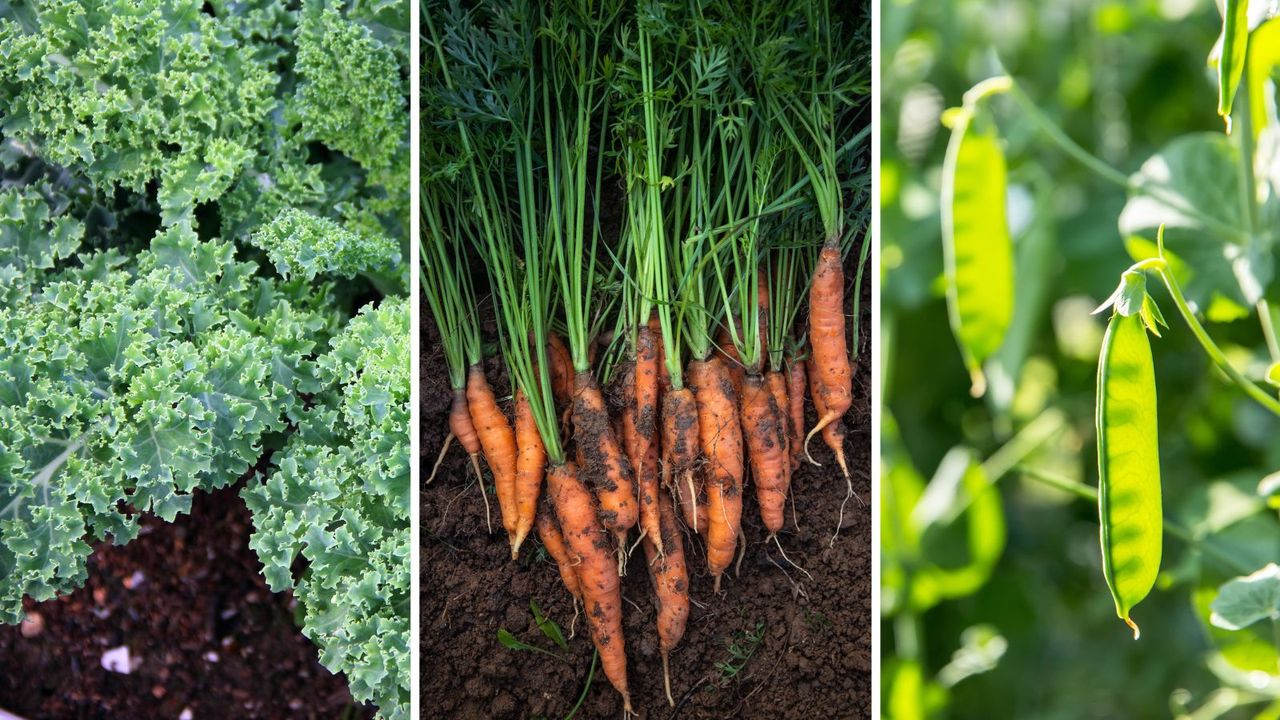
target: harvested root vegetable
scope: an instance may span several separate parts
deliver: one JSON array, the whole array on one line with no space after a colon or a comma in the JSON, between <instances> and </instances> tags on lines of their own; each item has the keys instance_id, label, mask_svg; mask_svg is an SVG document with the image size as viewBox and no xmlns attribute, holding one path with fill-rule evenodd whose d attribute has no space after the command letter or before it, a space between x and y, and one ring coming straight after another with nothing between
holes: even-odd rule
<instances>
[{"instance_id":1,"label":"harvested root vegetable","mask_svg":"<svg viewBox=\"0 0 1280 720\"><path fill-rule=\"evenodd\" d=\"M695 396L688 386L677 390L673 390L662 397L662 452L664 456L664 484L680 498L681 508L686 524L696 532L705 533L707 524L706 496L701 474L697 472L698 453L701 446L698 411Z\"/></svg>"},{"instance_id":2,"label":"harvested root vegetable","mask_svg":"<svg viewBox=\"0 0 1280 720\"><path fill-rule=\"evenodd\" d=\"M748 374L745 379L741 407L742 432L746 442L753 481L762 519L771 536L780 531L784 523L784 511L790 479L790 461L786 453L785 433L782 422L784 415L760 374Z\"/></svg>"},{"instance_id":3,"label":"harvested root vegetable","mask_svg":"<svg viewBox=\"0 0 1280 720\"><path fill-rule=\"evenodd\" d=\"M552 394L556 404L560 409L566 411L570 408L572 403L574 375L570 353L560 336L551 332L548 337L547 357L550 373Z\"/></svg>"},{"instance_id":4,"label":"harvested root vegetable","mask_svg":"<svg viewBox=\"0 0 1280 720\"><path fill-rule=\"evenodd\" d=\"M831 448L846 479L850 478L844 453L846 433L843 420L839 417L822 427L821 431L824 442ZM817 381L812 370L809 374L812 395L817 413L821 416L827 413L827 408L817 385Z\"/></svg>"},{"instance_id":5,"label":"harvested root vegetable","mask_svg":"<svg viewBox=\"0 0 1280 720\"><path fill-rule=\"evenodd\" d=\"M707 462L706 488L708 513L707 524L707 560L718 593L721 575L732 562L741 523L743 479L743 445L737 400L725 361L714 355L707 360L691 362L686 375L694 392L698 409L700 442Z\"/></svg>"},{"instance_id":6,"label":"harvested root vegetable","mask_svg":"<svg viewBox=\"0 0 1280 720\"><path fill-rule=\"evenodd\" d=\"M820 397L822 404L817 423L805 437L806 452L811 437L842 417L852 404L852 371L845 337L844 292L844 275L839 247L829 242L822 250L815 267L809 297L811 361L808 369L816 405Z\"/></svg>"},{"instance_id":7,"label":"harvested root vegetable","mask_svg":"<svg viewBox=\"0 0 1280 720\"><path fill-rule=\"evenodd\" d=\"M582 459L584 477L592 485L600 507L600 519L604 526L615 533L624 533L637 523L638 511L630 464L624 455L611 425L601 391L590 371L580 371L575 376L575 389L573 405L573 421L578 452Z\"/></svg>"},{"instance_id":8,"label":"harvested root vegetable","mask_svg":"<svg viewBox=\"0 0 1280 720\"><path fill-rule=\"evenodd\" d=\"M551 500L547 496L539 506L536 518L536 525L539 538L549 554L556 563L563 583L572 596L578 601L582 600L580 585L576 570L581 561L577 556L570 553L551 505Z\"/></svg>"},{"instance_id":9,"label":"harvested root vegetable","mask_svg":"<svg viewBox=\"0 0 1280 720\"><path fill-rule=\"evenodd\" d=\"M662 547L658 502L660 484L658 463L659 453L658 414L659 389L661 330L655 332L656 314L649 325L638 327L632 393L635 410L635 447L631 454L638 494L640 528L644 535L655 539L661 553Z\"/></svg>"},{"instance_id":10,"label":"harvested root vegetable","mask_svg":"<svg viewBox=\"0 0 1280 720\"><path fill-rule=\"evenodd\" d=\"M665 496L659 500L663 554L657 545L645 537L644 546L652 582L657 600L657 626L663 665L664 685L669 703L674 707L670 684L669 661L670 654L683 637L689 613L688 574L682 543L674 509L669 498Z\"/></svg>"},{"instance_id":11,"label":"harvested root vegetable","mask_svg":"<svg viewBox=\"0 0 1280 720\"><path fill-rule=\"evenodd\" d=\"M807 383L806 364L799 360L793 360L790 365L787 378L790 419L789 429L791 433L789 447L793 471L799 467L803 453L804 403Z\"/></svg>"},{"instance_id":12,"label":"harvested root vegetable","mask_svg":"<svg viewBox=\"0 0 1280 720\"><path fill-rule=\"evenodd\" d=\"M576 569L582 600L594 643L599 653L604 674L623 697L625 712L630 714L631 708L627 679L625 650L622 629L622 604L619 579L608 531L602 526L596 510L596 502L578 477L578 470L572 462L550 467L547 474L548 490L563 537L572 556L576 555L580 561Z\"/></svg>"},{"instance_id":13,"label":"harvested root vegetable","mask_svg":"<svg viewBox=\"0 0 1280 720\"><path fill-rule=\"evenodd\" d=\"M792 428L788 390L788 379L781 371L772 371L764 374L764 381L779 412L778 422L779 422L784 446L783 452L789 466L793 433L796 431Z\"/></svg>"},{"instance_id":14,"label":"harvested root vegetable","mask_svg":"<svg viewBox=\"0 0 1280 720\"><path fill-rule=\"evenodd\" d=\"M481 366L477 364L471 367L468 375L467 398L471 419L480 442L486 462L492 472L503 525L512 541L515 537L517 525L517 514L515 496L515 482L518 451L514 431L506 416L498 405Z\"/></svg>"},{"instance_id":15,"label":"harvested root vegetable","mask_svg":"<svg viewBox=\"0 0 1280 720\"><path fill-rule=\"evenodd\" d=\"M516 477L514 490L517 513L516 531L512 540L512 557L516 558L520 547L533 528L538 502L542 487L547 459L546 449L538 429L527 396L518 388L515 395L515 432L517 443Z\"/></svg>"}]
</instances>

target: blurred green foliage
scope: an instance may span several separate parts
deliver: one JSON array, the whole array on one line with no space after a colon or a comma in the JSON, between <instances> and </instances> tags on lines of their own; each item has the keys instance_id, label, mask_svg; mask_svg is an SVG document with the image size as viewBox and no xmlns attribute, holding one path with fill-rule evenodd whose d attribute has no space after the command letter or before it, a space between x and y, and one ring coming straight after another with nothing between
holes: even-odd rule
<instances>
[{"instance_id":1,"label":"blurred green foliage","mask_svg":"<svg viewBox=\"0 0 1280 720\"><path fill-rule=\"evenodd\" d=\"M1163 288L1152 288L1172 327L1153 342L1159 400L1160 445L1166 524L1163 569L1154 593L1133 612L1144 631L1138 642L1118 619L1101 571L1096 506L1079 491L1097 486L1094 410L1097 358L1106 318L1089 314L1109 296L1135 255L1151 254L1141 238L1120 233L1126 191L1079 164L1046 139L1013 99L992 101L1010 168L1009 216L1017 264L1015 316L984 399L969 396L969 378L947 321L938 205L947 132L939 119L974 83L1007 71L1046 117L1090 153L1129 176L1176 139L1195 133L1222 134L1216 71L1206 61L1222 28L1218 9L1208 0L918 2L887 0L881 3L881 374L884 406L882 440L882 716L887 717L1023 718L1276 717L1279 681L1273 620L1232 632L1210 624L1210 607L1223 583L1280 559L1280 530L1268 476L1280 467L1280 422L1221 378L1175 312ZM1236 366L1259 381L1267 370L1267 349L1258 317L1241 302L1235 282L1215 274L1222 257L1202 257L1179 253L1205 287L1186 286L1213 337ZM1189 180L1212 192L1224 179L1202 175ZM1276 297L1276 281L1268 281L1265 295Z\"/></svg>"}]
</instances>

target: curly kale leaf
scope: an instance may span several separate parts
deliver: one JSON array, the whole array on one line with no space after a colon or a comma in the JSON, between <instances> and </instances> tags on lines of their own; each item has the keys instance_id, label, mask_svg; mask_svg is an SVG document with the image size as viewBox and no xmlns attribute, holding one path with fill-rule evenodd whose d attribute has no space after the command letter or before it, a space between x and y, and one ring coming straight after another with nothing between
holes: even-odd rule
<instances>
[{"instance_id":1,"label":"curly kale leaf","mask_svg":"<svg viewBox=\"0 0 1280 720\"><path fill-rule=\"evenodd\" d=\"M54 269L59 262L73 255L78 249L84 234L84 225L77 219L62 214L55 215L44 198L27 188L0 189L0 304L9 305L17 302L26 296L32 283L44 272Z\"/></svg>"},{"instance_id":2,"label":"curly kale leaf","mask_svg":"<svg viewBox=\"0 0 1280 720\"><path fill-rule=\"evenodd\" d=\"M4 133L36 149L40 156L59 165L80 167L103 190L118 185L141 193L152 179L161 178L160 192L168 214L191 212L182 198L209 199L225 191L258 144L258 121L276 105L275 89L278 78L250 49L236 43L223 22L202 11L200 0L38 0L31 5L39 25L30 28L16 19L0 20L0 45L8 50L0 69L0 92Z\"/></svg>"},{"instance_id":3,"label":"curly kale leaf","mask_svg":"<svg viewBox=\"0 0 1280 720\"><path fill-rule=\"evenodd\" d=\"M367 168L374 169L389 166L395 154L405 148L407 124L406 85L393 49L376 39L369 29L346 18L334 7L324 7L315 2L304 5L297 38L297 72L300 81L294 100L294 110L300 118L305 135L341 152Z\"/></svg>"},{"instance_id":4,"label":"curly kale leaf","mask_svg":"<svg viewBox=\"0 0 1280 720\"><path fill-rule=\"evenodd\" d=\"M361 275L377 278L396 275L402 271L399 243L381 235L369 237L345 229L333 221L289 207L252 235L251 242L265 251L278 272L286 279L297 275L311 281L322 274L349 278Z\"/></svg>"},{"instance_id":5,"label":"curly kale leaf","mask_svg":"<svg viewBox=\"0 0 1280 720\"><path fill-rule=\"evenodd\" d=\"M300 339L324 326L290 307L285 296L267 291L270 313L260 313L264 291L250 264L234 262L230 244L199 241L189 233L172 231L157 237L150 249L127 261L114 255L89 256L83 266L52 275L25 303L0 308L0 333L9 349L0 360L0 577L0 614L9 622L19 618L24 594L39 600L76 588L83 580L89 539L131 540L136 534L138 514L149 511L167 520L189 510L192 490L225 486L248 471L262 454L262 436L282 429L296 402L295 392L314 371L296 369L293 354L309 345L279 345L261 329Z\"/></svg>"},{"instance_id":6,"label":"curly kale leaf","mask_svg":"<svg viewBox=\"0 0 1280 720\"><path fill-rule=\"evenodd\" d=\"M301 418L297 429L264 482L245 488L244 497L254 516L255 532L250 543L264 565L264 573L272 590L293 589L305 612L304 633L319 646L322 663L332 671L346 673L355 699L376 702L384 718L407 718L409 690L409 627L410 555L408 438L410 377L407 301L394 297L354 318L317 361L323 389ZM309 564L296 584L290 570L299 553Z\"/></svg>"}]
</instances>

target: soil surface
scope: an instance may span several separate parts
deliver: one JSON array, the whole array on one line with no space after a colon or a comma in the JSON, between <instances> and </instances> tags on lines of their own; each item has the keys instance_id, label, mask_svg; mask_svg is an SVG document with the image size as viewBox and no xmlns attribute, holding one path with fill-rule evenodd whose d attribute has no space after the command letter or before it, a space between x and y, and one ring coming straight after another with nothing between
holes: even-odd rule
<instances>
[{"instance_id":1,"label":"soil surface","mask_svg":"<svg viewBox=\"0 0 1280 720\"><path fill-rule=\"evenodd\" d=\"M171 524L147 517L139 538L125 546L99 545L89 560L89 580L84 588L55 600L27 604L28 621L21 626L0 626L0 708L27 718L71 719L226 718L372 718L372 710L352 704L344 677L331 674L318 663L316 648L302 635L295 621L292 594L270 592L260 573L261 566L247 542L253 525L236 486L211 493L197 492L192 513ZM103 669L103 654L127 646L132 672L124 674Z\"/></svg>"},{"instance_id":2,"label":"soil surface","mask_svg":"<svg viewBox=\"0 0 1280 720\"><path fill-rule=\"evenodd\" d=\"M822 467L805 466L794 476L781 545L797 569L781 558L778 547L767 543L749 477L742 517L748 545L739 576L726 573L720 595L714 595L701 539L684 532L693 603L684 638L671 656L672 708L665 697L655 621L655 602L641 552L636 549L622 582L628 675L634 708L640 718L870 718L871 664L871 507L849 500L838 539L829 547L845 496L845 484L826 445L816 438L811 447ZM577 617L556 568L535 537L526 542L519 559L512 562L488 476L486 482L495 533L486 529L485 505L468 460L454 442L433 482L421 489L421 706L424 717L475 718L563 718L574 708L587 682L594 652L583 617ZM436 331L424 305L422 312L421 401L421 463L431 468L447 433L446 418L452 396ZM870 502L870 283L864 281L859 355L846 451L857 494ZM622 701L597 667L575 719L622 718ZM572 638L563 652L539 630L529 609L533 601ZM507 649L496 640L500 628L524 642L557 652L566 662L536 652ZM508 383L496 359L485 368L496 393L510 410ZM815 421L812 403L806 405L809 426Z\"/></svg>"}]
</instances>

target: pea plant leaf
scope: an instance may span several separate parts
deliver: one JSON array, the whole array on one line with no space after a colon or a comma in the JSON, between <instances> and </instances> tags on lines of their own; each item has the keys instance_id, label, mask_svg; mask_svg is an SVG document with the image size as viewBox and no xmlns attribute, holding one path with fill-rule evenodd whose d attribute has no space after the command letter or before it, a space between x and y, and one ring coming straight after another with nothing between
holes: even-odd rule
<instances>
[{"instance_id":1,"label":"pea plant leaf","mask_svg":"<svg viewBox=\"0 0 1280 720\"><path fill-rule=\"evenodd\" d=\"M1265 619L1280 620L1280 565L1271 563L1249 575L1235 578L1224 584L1210 606L1212 612L1211 621L1214 626L1228 630L1239 630Z\"/></svg>"},{"instance_id":2,"label":"pea plant leaf","mask_svg":"<svg viewBox=\"0 0 1280 720\"><path fill-rule=\"evenodd\" d=\"M1270 252L1274 239L1274 230L1265 230L1252 237L1244 230L1238 165L1240 152L1231 139L1217 133L1197 133L1179 137L1146 161L1130 179L1131 192L1118 221L1121 235L1154 239L1161 224L1165 226L1165 244L1168 252L1184 264L1190 275L1183 288L1189 302L1203 311L1217 293L1238 306L1253 307L1275 275Z\"/></svg>"}]
</instances>

